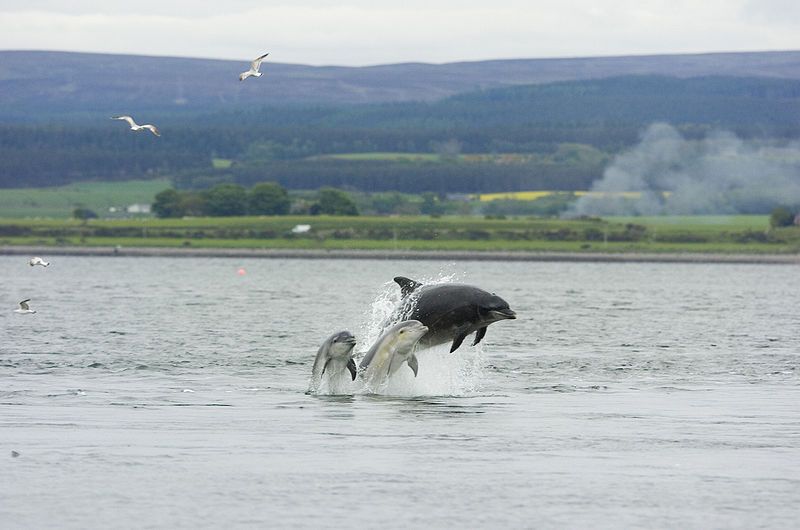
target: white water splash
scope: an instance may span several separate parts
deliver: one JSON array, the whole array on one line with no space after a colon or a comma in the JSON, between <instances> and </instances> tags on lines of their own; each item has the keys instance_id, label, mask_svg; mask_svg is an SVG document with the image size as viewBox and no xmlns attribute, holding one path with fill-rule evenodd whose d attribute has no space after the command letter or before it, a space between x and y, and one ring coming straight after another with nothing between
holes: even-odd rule
<instances>
[{"instance_id":1,"label":"white water splash","mask_svg":"<svg viewBox=\"0 0 800 530\"><path fill-rule=\"evenodd\" d=\"M393 281L388 281L382 285L370 307L365 313L365 321L359 329L359 340L356 347L357 357L361 357L375 342L379 338L382 331L397 322L391 321L392 314L402 299L400 287ZM434 285L454 282L458 277L457 273L441 269L435 277L419 277L411 278L425 285Z\"/></svg>"},{"instance_id":2,"label":"white water splash","mask_svg":"<svg viewBox=\"0 0 800 530\"><path fill-rule=\"evenodd\" d=\"M419 371L416 378L409 367L403 366L388 379L376 388L368 388L360 377L353 381L344 374L325 378L315 393L324 395L345 394L375 394L406 397L431 396L468 396L480 392L484 378L485 365L482 346L468 347L466 342L456 353L449 353L450 344L442 344L416 353L419 363ZM359 328L356 358L357 363L380 336L381 332L389 325L394 324L390 320L401 299L400 289L394 281L383 283L364 317L364 322ZM441 270L435 277L411 278L426 285L451 283L458 279L458 274L452 271Z\"/></svg>"},{"instance_id":3,"label":"white water splash","mask_svg":"<svg viewBox=\"0 0 800 530\"><path fill-rule=\"evenodd\" d=\"M373 393L384 395L408 397L427 396L462 396L473 395L479 392L484 378L484 365L482 349L478 347L452 353L449 352L450 344L443 344L417 353L420 367L416 378L410 368L403 367L377 389L373 389Z\"/></svg>"},{"instance_id":4,"label":"white water splash","mask_svg":"<svg viewBox=\"0 0 800 530\"><path fill-rule=\"evenodd\" d=\"M318 386L314 389L313 381L309 383L309 393L320 395L346 395L354 393L354 389L358 388L361 384L359 380L353 381L349 371L346 370L338 372L324 374Z\"/></svg>"}]
</instances>

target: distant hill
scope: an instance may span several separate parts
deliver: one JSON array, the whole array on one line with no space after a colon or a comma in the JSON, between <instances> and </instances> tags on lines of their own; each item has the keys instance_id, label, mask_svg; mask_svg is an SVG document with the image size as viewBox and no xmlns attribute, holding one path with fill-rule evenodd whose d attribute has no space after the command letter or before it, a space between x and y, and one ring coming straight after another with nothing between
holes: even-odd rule
<instances>
[{"instance_id":1,"label":"distant hill","mask_svg":"<svg viewBox=\"0 0 800 530\"><path fill-rule=\"evenodd\" d=\"M712 75L800 79L800 51L613 57L563 59L525 59L433 64L410 63L367 67L305 66L268 61L262 66L265 77L239 82L236 75L247 67L246 61L229 61L204 59L29 51L1 51L0 56L0 120L21 122L70 119L91 119L97 114L158 112L166 114L267 106L332 105L440 100L460 93L513 86L636 75L655 75L684 78ZM279 60L279 52L271 56Z\"/></svg>"},{"instance_id":2,"label":"distant hill","mask_svg":"<svg viewBox=\"0 0 800 530\"><path fill-rule=\"evenodd\" d=\"M170 177L184 186L200 188L226 179L248 184L271 179L298 190L330 185L373 191L484 192L535 189L585 189L602 174L603 167L613 154L637 141L641 132L654 121L669 122L690 138L699 138L712 129L727 128L746 138L793 139L800 136L800 80L769 78L628 76L482 90L460 94L434 102L394 102L363 105L294 106L243 111L213 111L187 116L158 117L162 137L130 132L125 125L102 116L90 123L56 124L0 124L0 187L48 186L84 180L126 180L134 178ZM345 157L333 158L319 155L378 152L429 153L435 155L417 162L402 158ZM529 156L458 162L450 155L455 154L524 154ZM214 166L213 159L225 161Z\"/></svg>"},{"instance_id":3,"label":"distant hill","mask_svg":"<svg viewBox=\"0 0 800 530\"><path fill-rule=\"evenodd\" d=\"M800 80L746 77L711 76L681 79L673 77L637 75L578 81L568 81L482 90L455 95L435 102L390 103L332 108L324 112L319 110L306 116L298 109L291 111L300 124L321 126L418 129L472 129L478 131L488 128L531 127L540 128L544 126L576 129L589 125L606 127L625 126L643 127L655 121L669 122L677 125L734 128L749 136L753 134L785 136L788 129L795 135L800 129ZM284 111L262 110L251 113L252 124L269 122L276 113L285 121ZM226 114L220 113L216 119L225 120Z\"/></svg>"}]
</instances>

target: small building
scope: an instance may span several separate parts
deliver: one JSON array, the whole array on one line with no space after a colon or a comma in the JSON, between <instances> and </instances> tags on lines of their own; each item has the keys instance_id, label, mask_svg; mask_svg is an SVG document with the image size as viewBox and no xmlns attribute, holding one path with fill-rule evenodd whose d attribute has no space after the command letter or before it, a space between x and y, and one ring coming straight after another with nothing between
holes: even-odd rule
<instances>
[{"instance_id":1,"label":"small building","mask_svg":"<svg viewBox=\"0 0 800 530\"><path fill-rule=\"evenodd\" d=\"M143 203L139 203L135 204L132 204L126 207L126 213L137 214L147 214L151 213L151 205Z\"/></svg>"},{"instance_id":2,"label":"small building","mask_svg":"<svg viewBox=\"0 0 800 530\"><path fill-rule=\"evenodd\" d=\"M311 227L311 225L305 224L299 224L292 228L291 232L295 234L306 233L310 231Z\"/></svg>"}]
</instances>

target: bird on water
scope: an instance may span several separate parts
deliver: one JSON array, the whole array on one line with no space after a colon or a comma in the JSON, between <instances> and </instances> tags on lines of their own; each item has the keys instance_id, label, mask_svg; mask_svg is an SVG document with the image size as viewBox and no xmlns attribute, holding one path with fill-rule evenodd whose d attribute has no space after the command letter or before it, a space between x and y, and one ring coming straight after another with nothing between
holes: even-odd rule
<instances>
[{"instance_id":1,"label":"bird on water","mask_svg":"<svg viewBox=\"0 0 800 530\"><path fill-rule=\"evenodd\" d=\"M29 261L29 265L32 267L38 265L45 267L49 266L49 262L44 261L42 258L38 257L32 257Z\"/></svg>"}]
</instances>

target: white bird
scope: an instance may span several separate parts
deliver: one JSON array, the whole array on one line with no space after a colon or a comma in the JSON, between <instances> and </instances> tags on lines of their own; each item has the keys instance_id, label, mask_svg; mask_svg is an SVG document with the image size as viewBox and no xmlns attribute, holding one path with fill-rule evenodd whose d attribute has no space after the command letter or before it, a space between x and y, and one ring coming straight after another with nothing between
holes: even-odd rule
<instances>
[{"instance_id":1,"label":"white bird","mask_svg":"<svg viewBox=\"0 0 800 530\"><path fill-rule=\"evenodd\" d=\"M28 302L32 299L28 299L21 301L19 304L19 308L14 310L14 312L22 314L32 314L37 312L35 310L31 310L28 304Z\"/></svg>"},{"instance_id":2,"label":"white bird","mask_svg":"<svg viewBox=\"0 0 800 530\"><path fill-rule=\"evenodd\" d=\"M49 266L49 262L44 261L42 258L38 257L34 257L29 260L29 265L32 267L38 265L45 267Z\"/></svg>"},{"instance_id":3,"label":"white bird","mask_svg":"<svg viewBox=\"0 0 800 530\"><path fill-rule=\"evenodd\" d=\"M268 52L252 61L251 65L249 70L240 74L239 76L239 80L242 81L252 76L259 77L263 74L259 72L260 65L263 59L267 57L269 54Z\"/></svg>"},{"instance_id":4,"label":"white bird","mask_svg":"<svg viewBox=\"0 0 800 530\"><path fill-rule=\"evenodd\" d=\"M131 116L124 115L122 116L111 117L111 119L117 120L121 120L125 121L130 125L130 129L134 131L139 131L144 129L148 130L157 136L161 136L159 131L154 125L150 124L138 125Z\"/></svg>"}]
</instances>

